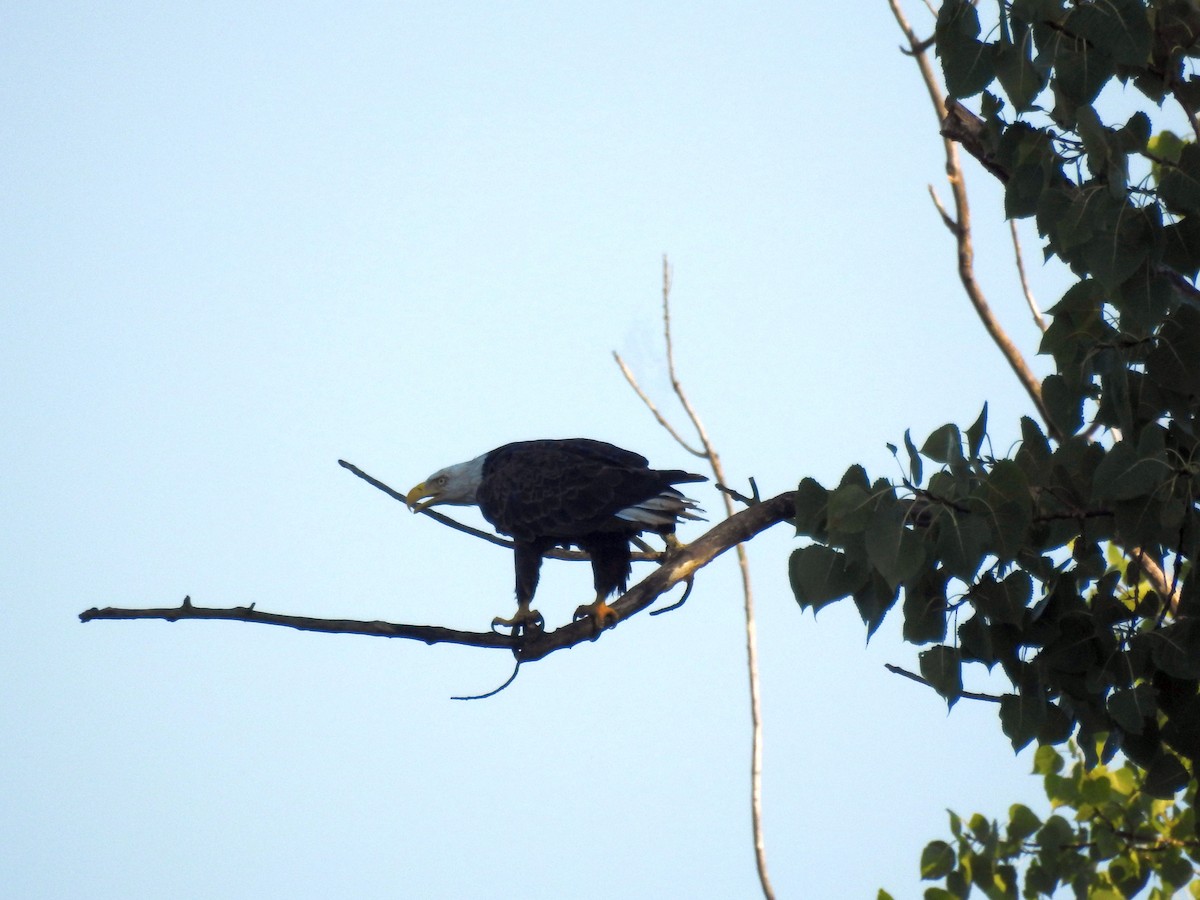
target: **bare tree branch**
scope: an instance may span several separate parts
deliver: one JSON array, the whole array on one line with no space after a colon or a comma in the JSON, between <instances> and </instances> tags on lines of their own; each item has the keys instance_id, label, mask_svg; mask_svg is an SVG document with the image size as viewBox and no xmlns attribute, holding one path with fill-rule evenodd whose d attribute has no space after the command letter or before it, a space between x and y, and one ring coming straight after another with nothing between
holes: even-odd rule
<instances>
[{"instance_id":1,"label":"bare tree branch","mask_svg":"<svg viewBox=\"0 0 1200 900\"><path fill-rule=\"evenodd\" d=\"M928 680L919 675L894 664L885 664L884 667L889 671L929 687L933 687ZM1002 698L996 695L965 691L961 691L958 695L962 698L989 702L1000 703Z\"/></svg>"},{"instance_id":2,"label":"bare tree branch","mask_svg":"<svg viewBox=\"0 0 1200 900\"><path fill-rule=\"evenodd\" d=\"M1009 223L1011 236L1015 255L1015 260L1023 293L1039 330L1044 333L1047 329L1047 324L1033 295L1027 276L1024 264L1023 257L1016 221L1010 219Z\"/></svg>"},{"instance_id":3,"label":"bare tree branch","mask_svg":"<svg viewBox=\"0 0 1200 900\"><path fill-rule=\"evenodd\" d=\"M632 372L619 354L614 351L613 356L627 382L658 422L684 450L693 455L701 458L705 457L704 451L695 448L688 444L663 415L652 401L641 388Z\"/></svg>"},{"instance_id":4,"label":"bare tree branch","mask_svg":"<svg viewBox=\"0 0 1200 900\"><path fill-rule=\"evenodd\" d=\"M417 640L427 644L442 643L510 650L522 663L541 659L553 652L597 639L598 635L591 619L581 619L553 631L517 636L492 632L471 632L437 626L343 619L327 619L263 612L251 606L224 608L196 607L188 597L179 607L141 609L113 607L89 609L80 614L80 621L107 620L158 619L172 622L191 619L223 620L282 626L307 631L350 634ZM728 518L670 556L666 562L611 604L619 622L649 607L654 600L734 546L794 515L795 492L786 492Z\"/></svg>"},{"instance_id":5,"label":"bare tree branch","mask_svg":"<svg viewBox=\"0 0 1200 900\"><path fill-rule=\"evenodd\" d=\"M452 643L471 646L512 649L516 642L511 636L492 632L479 633L434 626L345 619L328 619L260 611L252 604L244 607L214 608L193 606L190 597L185 597L183 603L177 607L143 609L112 607L88 609L79 615L80 621L107 620L158 619L172 622L195 619L224 620L283 626L305 631L364 635L418 640L431 645L437 643Z\"/></svg>"},{"instance_id":6,"label":"bare tree branch","mask_svg":"<svg viewBox=\"0 0 1200 900\"><path fill-rule=\"evenodd\" d=\"M1058 440L1062 437L1050 417L1041 395L1041 384L993 313L975 276L973 262L974 256L971 226L971 213L957 146L942 124L943 143L946 161L945 167L954 200L955 214L952 218L944 210L940 210L944 223L955 222L952 231L956 238L959 277L968 297L989 335L1003 354L1037 409L1050 434ZM891 10L907 40L913 57L918 65L940 123L952 119L959 104L944 97L922 41L917 38L897 0L888 0ZM981 162L986 154L980 154Z\"/></svg>"},{"instance_id":7,"label":"bare tree branch","mask_svg":"<svg viewBox=\"0 0 1200 900\"><path fill-rule=\"evenodd\" d=\"M945 208L932 185L928 185L927 188L931 198L936 208L942 219L943 223L950 232L957 237L959 233L959 227L957 223Z\"/></svg>"},{"instance_id":8,"label":"bare tree branch","mask_svg":"<svg viewBox=\"0 0 1200 900\"><path fill-rule=\"evenodd\" d=\"M740 542L736 548L743 589L748 674L752 728L751 767L751 814L756 866L761 888L766 900L774 900L774 893L768 874L762 821L761 792L762 748L762 723L753 592L745 548ZM669 423L638 385L636 379L620 357L614 354L625 378L662 427L685 449L708 460L718 486L726 482L722 463L695 409L690 402L677 375L674 358L670 308L672 274L668 259L664 254L662 281L662 313L668 372L672 389L685 412L702 445L702 450L693 449ZM727 517L734 516L733 500L729 491L721 490Z\"/></svg>"}]
</instances>

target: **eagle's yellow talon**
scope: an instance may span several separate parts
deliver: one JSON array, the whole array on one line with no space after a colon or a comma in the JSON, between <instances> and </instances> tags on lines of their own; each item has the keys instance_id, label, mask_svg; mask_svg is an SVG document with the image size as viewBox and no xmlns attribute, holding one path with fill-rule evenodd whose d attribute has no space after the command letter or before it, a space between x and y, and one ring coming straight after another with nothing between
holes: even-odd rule
<instances>
[{"instance_id":1,"label":"eagle's yellow talon","mask_svg":"<svg viewBox=\"0 0 1200 900\"><path fill-rule=\"evenodd\" d=\"M508 619L497 617L492 620L491 628L494 632L499 627L511 628L513 636L544 631L544 619L538 611L526 608L519 609L513 617Z\"/></svg>"},{"instance_id":2,"label":"eagle's yellow talon","mask_svg":"<svg viewBox=\"0 0 1200 900\"><path fill-rule=\"evenodd\" d=\"M592 603L579 606L574 613L573 619L578 620L584 618L591 618L595 624L597 631L601 631L607 628L615 626L619 619L618 613L602 599L598 599Z\"/></svg>"}]
</instances>

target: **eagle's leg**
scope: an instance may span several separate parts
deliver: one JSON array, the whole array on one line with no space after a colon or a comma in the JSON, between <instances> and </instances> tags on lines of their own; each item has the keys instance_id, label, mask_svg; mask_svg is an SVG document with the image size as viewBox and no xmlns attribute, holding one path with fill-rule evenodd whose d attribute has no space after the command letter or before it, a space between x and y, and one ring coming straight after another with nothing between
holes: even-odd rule
<instances>
[{"instance_id":1,"label":"eagle's leg","mask_svg":"<svg viewBox=\"0 0 1200 900\"><path fill-rule=\"evenodd\" d=\"M671 562L686 550L687 545L679 540L673 531L668 532L660 532L660 535L664 541L665 546L659 558L659 564L664 565Z\"/></svg>"},{"instance_id":2,"label":"eagle's leg","mask_svg":"<svg viewBox=\"0 0 1200 900\"><path fill-rule=\"evenodd\" d=\"M527 634L544 630L544 619L538 611L531 609L530 605L531 601L527 599L523 600L519 599L517 612L512 617L507 619L500 617L493 618L492 627L493 632L499 626L513 629L512 634Z\"/></svg>"},{"instance_id":3,"label":"eagle's leg","mask_svg":"<svg viewBox=\"0 0 1200 900\"><path fill-rule=\"evenodd\" d=\"M544 542L516 541L514 549L516 584L515 590L518 604L518 610L512 618L506 619L499 617L493 619L492 628L493 632L499 626L511 628L513 635L535 633L544 629L544 620L540 613L530 607L539 579L542 554L550 545Z\"/></svg>"},{"instance_id":4,"label":"eagle's leg","mask_svg":"<svg viewBox=\"0 0 1200 900\"><path fill-rule=\"evenodd\" d=\"M599 594L593 603L579 606L574 613L573 619L589 618L593 620L598 632L616 625L619 618L618 612L606 603L605 596Z\"/></svg>"}]
</instances>

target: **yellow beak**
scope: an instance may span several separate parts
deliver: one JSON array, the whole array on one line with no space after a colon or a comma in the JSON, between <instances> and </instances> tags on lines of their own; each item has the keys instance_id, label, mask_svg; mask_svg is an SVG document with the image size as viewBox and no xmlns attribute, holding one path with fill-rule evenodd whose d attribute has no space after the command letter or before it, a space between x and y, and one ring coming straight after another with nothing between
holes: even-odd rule
<instances>
[{"instance_id":1,"label":"yellow beak","mask_svg":"<svg viewBox=\"0 0 1200 900\"><path fill-rule=\"evenodd\" d=\"M434 504L437 497L437 491L429 487L426 482L422 482L411 489L406 495L405 500L407 507L414 513L422 510ZM431 498L423 502L418 502L425 498Z\"/></svg>"}]
</instances>

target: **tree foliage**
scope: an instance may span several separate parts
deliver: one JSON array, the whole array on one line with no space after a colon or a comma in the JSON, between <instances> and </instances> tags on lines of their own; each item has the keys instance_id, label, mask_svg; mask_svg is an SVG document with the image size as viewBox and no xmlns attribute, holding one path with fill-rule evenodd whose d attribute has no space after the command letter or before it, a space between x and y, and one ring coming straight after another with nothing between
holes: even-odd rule
<instances>
[{"instance_id":1,"label":"tree foliage","mask_svg":"<svg viewBox=\"0 0 1200 900\"><path fill-rule=\"evenodd\" d=\"M1167 900L1189 885L1191 897L1198 896L1193 863L1198 848L1193 810L1197 783L1191 782L1179 800L1158 798L1147 784L1148 774L1135 764L1089 766L1074 746L1071 761L1049 744L1037 748L1033 772L1041 776L1052 813L1043 820L1024 804L1012 804L1003 823L977 813L965 818L950 812L951 840L932 840L921 853L921 877L943 883L925 893L929 900L967 896L974 887L990 898L1016 898L1023 884L1023 897L1049 896L1062 886L1081 898L1128 898L1148 890L1151 900ZM1074 811L1069 819L1063 811Z\"/></svg>"},{"instance_id":2,"label":"tree foliage","mask_svg":"<svg viewBox=\"0 0 1200 900\"><path fill-rule=\"evenodd\" d=\"M1188 577L1200 543L1200 296L1194 285L1200 263L1200 76L1200 4L1193 0L1015 0L1000 3L989 23L968 0L945 0L938 11L933 39L949 97L978 107L968 149L1004 186L1007 218L1034 218L1047 257L1060 259L1078 279L1054 306L1040 349L1055 365L1039 391L1045 420L1021 419L1016 449L998 457L988 438L987 407L967 429L945 424L919 444L903 435L904 479L873 478L855 465L831 488L805 478L796 493L796 532L811 540L790 558L790 582L802 608L852 598L870 635L900 602L904 639L920 646L920 675L953 707L973 669L1002 673L1008 687L998 703L999 725L1016 750L1037 741L1037 765L1052 803L1075 812L1041 821L1023 806L1014 806L1003 828L983 817L950 817L953 840L930 843L921 859L922 876L943 882L928 898L966 896L974 886L990 897L1043 896L1066 884L1080 897L1128 897L1148 887L1162 897L1193 880L1197 853L1193 810L1200 745L1200 580ZM1067 775L1057 746L1071 740L1079 755ZM1155 125L1179 111L1191 135Z\"/></svg>"}]
</instances>

